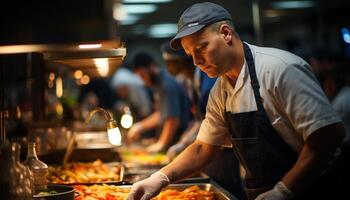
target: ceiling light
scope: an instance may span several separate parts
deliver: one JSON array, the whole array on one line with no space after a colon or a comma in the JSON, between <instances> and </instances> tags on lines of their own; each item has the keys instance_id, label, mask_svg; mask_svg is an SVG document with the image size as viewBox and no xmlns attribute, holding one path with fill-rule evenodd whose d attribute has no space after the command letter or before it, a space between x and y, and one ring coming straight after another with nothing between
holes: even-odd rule
<instances>
[{"instance_id":1,"label":"ceiling light","mask_svg":"<svg viewBox=\"0 0 350 200\"><path fill-rule=\"evenodd\" d=\"M83 49L93 49L102 47L102 44L82 44L78 46L80 47L78 48Z\"/></svg>"},{"instance_id":2,"label":"ceiling light","mask_svg":"<svg viewBox=\"0 0 350 200\"><path fill-rule=\"evenodd\" d=\"M123 0L123 3L167 3L173 1L171 0Z\"/></svg>"},{"instance_id":3,"label":"ceiling light","mask_svg":"<svg viewBox=\"0 0 350 200\"><path fill-rule=\"evenodd\" d=\"M140 18L141 20L141 16L139 15L134 15L128 14L126 18L127 19L122 20L119 22L121 26L122 25L128 25L135 24Z\"/></svg>"},{"instance_id":4,"label":"ceiling light","mask_svg":"<svg viewBox=\"0 0 350 200\"><path fill-rule=\"evenodd\" d=\"M121 21L126 19L128 14L127 13L123 6L123 4L117 3L116 2L113 6L113 18L118 21Z\"/></svg>"},{"instance_id":5,"label":"ceiling light","mask_svg":"<svg viewBox=\"0 0 350 200\"><path fill-rule=\"evenodd\" d=\"M150 27L148 31L149 36L155 38L164 38L171 37L175 35L177 31L177 24L158 24L150 26Z\"/></svg>"},{"instance_id":6,"label":"ceiling light","mask_svg":"<svg viewBox=\"0 0 350 200\"><path fill-rule=\"evenodd\" d=\"M292 9L305 8L309 8L317 6L315 5L317 4L313 1L282 1L278 2L274 2L271 4L273 8L282 9Z\"/></svg>"},{"instance_id":7,"label":"ceiling light","mask_svg":"<svg viewBox=\"0 0 350 200\"><path fill-rule=\"evenodd\" d=\"M150 4L136 4L132 5L123 5L123 9L129 14L136 14L147 13L151 13L155 11L156 11L157 7L156 5Z\"/></svg>"}]
</instances>

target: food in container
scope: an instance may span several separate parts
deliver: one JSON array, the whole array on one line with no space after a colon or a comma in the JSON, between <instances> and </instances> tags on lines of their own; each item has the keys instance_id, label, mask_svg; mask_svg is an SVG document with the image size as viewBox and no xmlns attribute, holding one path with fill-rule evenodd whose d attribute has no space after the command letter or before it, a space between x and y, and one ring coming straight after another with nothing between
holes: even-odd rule
<instances>
[{"instance_id":1,"label":"food in container","mask_svg":"<svg viewBox=\"0 0 350 200\"><path fill-rule=\"evenodd\" d=\"M116 182L122 181L123 169L121 165L108 166L100 160L95 160L97 161L87 163L79 162L75 162L69 163L64 166L52 167L51 165L49 168L49 173L47 177L49 183L62 184L74 184L93 183Z\"/></svg>"},{"instance_id":2,"label":"food in container","mask_svg":"<svg viewBox=\"0 0 350 200\"><path fill-rule=\"evenodd\" d=\"M226 191L215 184L175 184L169 186L165 189L157 196L151 199L154 200L192 200L238 200ZM75 185L74 187L79 194L76 200L126 200L131 189L131 185L118 186L112 185L103 184L101 185L93 185L89 186L83 185Z\"/></svg>"}]
</instances>

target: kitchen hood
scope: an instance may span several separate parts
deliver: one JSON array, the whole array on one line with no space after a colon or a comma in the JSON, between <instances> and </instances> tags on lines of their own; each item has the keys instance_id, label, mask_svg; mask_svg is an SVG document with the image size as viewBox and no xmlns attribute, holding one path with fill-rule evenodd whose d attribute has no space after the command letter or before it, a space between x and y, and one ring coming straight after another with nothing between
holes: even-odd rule
<instances>
[{"instance_id":1,"label":"kitchen hood","mask_svg":"<svg viewBox=\"0 0 350 200\"><path fill-rule=\"evenodd\" d=\"M47 1L29 0L5 0L0 13L0 46L34 44L64 44L68 43L100 41L111 40L118 40L117 23L113 17L113 5L119 1L113 0L51 0Z\"/></svg>"},{"instance_id":2,"label":"kitchen hood","mask_svg":"<svg viewBox=\"0 0 350 200\"><path fill-rule=\"evenodd\" d=\"M72 68L74 70L79 69L91 77L107 76L111 75L122 62L126 54L126 50L124 46L120 41L117 29L118 25L116 20L113 17L113 5L121 1L115 0L62 0L44 1L30 0L26 1L18 0L8 0L6 6L0 13L1 18L0 25L0 54L37 53L41 53L45 62L62 64ZM102 74L97 72L105 67L109 68Z\"/></svg>"}]
</instances>

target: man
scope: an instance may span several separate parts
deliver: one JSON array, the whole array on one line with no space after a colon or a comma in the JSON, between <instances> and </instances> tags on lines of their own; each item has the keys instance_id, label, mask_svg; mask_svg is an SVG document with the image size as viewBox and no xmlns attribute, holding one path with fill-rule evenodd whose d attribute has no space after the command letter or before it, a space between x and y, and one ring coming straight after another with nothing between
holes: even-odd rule
<instances>
[{"instance_id":1,"label":"man","mask_svg":"<svg viewBox=\"0 0 350 200\"><path fill-rule=\"evenodd\" d=\"M134 72L142 78L146 86L147 86L153 89L155 94L156 108L154 112L149 116L141 121L133 125L127 135L128 142L133 142L139 139L145 131L156 128L159 125L161 125L161 132L158 141L147 148L148 152L157 152L164 151L171 145L177 142L180 137L180 135L187 126L187 124L190 120L191 116L190 109L190 103L188 98L182 87L163 69L162 69L156 65L152 57L145 53L138 53L134 59Z\"/></svg>"},{"instance_id":2,"label":"man","mask_svg":"<svg viewBox=\"0 0 350 200\"><path fill-rule=\"evenodd\" d=\"M295 199L342 199L336 195L341 195L333 173L338 146L344 137L344 129L339 118L332 109L310 68L308 64L298 57L282 50L259 47L242 42L233 27L230 14L221 6L209 2L194 4L183 12L178 24L178 33L171 42L171 46L175 48L183 47L187 54L193 57L195 65L211 77L219 77L211 91L208 102L206 116L202 124L196 141L192 144L171 163L141 182L135 183L128 199L149 199L170 183L186 177L205 166L222 145L232 145L235 153L245 171L244 180L245 191L248 199L265 199L272 200Z\"/></svg>"},{"instance_id":3,"label":"man","mask_svg":"<svg viewBox=\"0 0 350 200\"><path fill-rule=\"evenodd\" d=\"M136 119L135 121L138 121L150 115L152 111L151 101L150 96L147 91L142 80L135 74L125 67L121 67L116 71L111 80L110 86L115 90L117 95L121 100L117 102L115 107L118 109L121 109L117 107L124 101L130 106L130 109ZM142 101L139 100L142 99Z\"/></svg>"},{"instance_id":4,"label":"man","mask_svg":"<svg viewBox=\"0 0 350 200\"><path fill-rule=\"evenodd\" d=\"M188 146L194 142L200 127L202 121L205 115L205 111L210 91L216 80L216 78L210 78L198 68L194 67L192 58L186 55L184 49L174 50L170 47L169 42L165 42L161 47L163 58L166 64L168 71L173 75L179 77L180 73L182 75L180 80L191 80L191 83L187 85L191 86L187 91L193 95L191 95L192 107L192 111L194 118L189 124L188 128L184 132L181 137L179 142L169 148L167 152L168 158L172 160ZM241 182L239 178L239 167L237 159L232 154L232 148L224 148L223 146L207 166L201 171L208 175L223 188L232 193L238 198L242 196L241 186Z\"/></svg>"}]
</instances>

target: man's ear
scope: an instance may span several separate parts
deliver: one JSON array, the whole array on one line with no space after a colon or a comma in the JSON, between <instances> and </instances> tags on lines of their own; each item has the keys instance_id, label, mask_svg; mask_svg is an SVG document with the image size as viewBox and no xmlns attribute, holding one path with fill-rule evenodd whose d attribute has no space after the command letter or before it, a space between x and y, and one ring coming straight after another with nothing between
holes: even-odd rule
<instances>
[{"instance_id":1,"label":"man's ear","mask_svg":"<svg viewBox=\"0 0 350 200\"><path fill-rule=\"evenodd\" d=\"M228 25L227 24L223 24L221 25L220 26L219 31L222 36L227 43L230 43L232 40L233 35L232 31Z\"/></svg>"}]
</instances>

